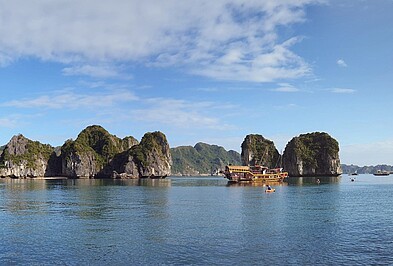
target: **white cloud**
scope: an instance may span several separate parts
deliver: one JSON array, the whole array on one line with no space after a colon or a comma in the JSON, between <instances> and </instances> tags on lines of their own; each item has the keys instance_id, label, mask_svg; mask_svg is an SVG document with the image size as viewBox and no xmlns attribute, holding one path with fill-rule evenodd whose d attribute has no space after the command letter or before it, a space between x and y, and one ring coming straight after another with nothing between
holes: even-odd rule
<instances>
[{"instance_id":1,"label":"white cloud","mask_svg":"<svg viewBox=\"0 0 393 266\"><path fill-rule=\"evenodd\" d=\"M117 89L93 94L79 94L71 90L61 91L53 93L49 95L44 95L34 98L17 100L1 103L0 106L24 109L35 109L41 111L47 109L56 111L61 110L67 111L72 110L80 111L83 117L87 114L97 116L98 114L101 122L111 123L114 119L117 121L127 121L131 119L134 122L149 124L171 126L175 128L190 128L222 130L234 129L234 126L223 123L219 118L218 112L225 110L225 115L228 115L228 110L235 110L237 107L231 104L211 102L194 102L169 98L144 98L138 97L129 91ZM0 126L5 126L9 127L13 125L12 120L4 118L0 120ZM83 111L94 110L93 113Z\"/></svg>"},{"instance_id":2,"label":"white cloud","mask_svg":"<svg viewBox=\"0 0 393 266\"><path fill-rule=\"evenodd\" d=\"M247 46L241 49L241 55L238 49L235 52L228 49L226 54L212 58L208 65L201 65L201 68L196 68L192 70L193 73L222 80L247 81L258 82L270 82L281 79L292 79L304 76L311 73L311 68L302 58L294 53L289 49L299 38L293 38L281 44L275 44L270 48L264 51L250 51Z\"/></svg>"},{"instance_id":3,"label":"white cloud","mask_svg":"<svg viewBox=\"0 0 393 266\"><path fill-rule=\"evenodd\" d=\"M337 63L338 66L343 67L348 67L348 66L344 60L342 59L338 59L336 63Z\"/></svg>"},{"instance_id":4,"label":"white cloud","mask_svg":"<svg viewBox=\"0 0 393 266\"><path fill-rule=\"evenodd\" d=\"M0 118L0 127L5 128L12 128L16 126L17 122L17 120L16 119L12 119L8 117L6 118Z\"/></svg>"},{"instance_id":5,"label":"white cloud","mask_svg":"<svg viewBox=\"0 0 393 266\"><path fill-rule=\"evenodd\" d=\"M273 107L277 110L290 110L295 109L300 107L296 104L290 103L291 104L281 105L277 105Z\"/></svg>"},{"instance_id":6,"label":"white cloud","mask_svg":"<svg viewBox=\"0 0 393 266\"><path fill-rule=\"evenodd\" d=\"M213 110L222 109L231 109L234 107L230 105L223 105L217 106L217 104L213 102L191 102L183 100L158 98L144 99L143 101L146 106L145 108L132 111L134 119L149 123L169 125L179 128L206 128L218 130L222 130L233 129L233 127L222 123L216 115L210 115L213 113L217 113Z\"/></svg>"},{"instance_id":7,"label":"white cloud","mask_svg":"<svg viewBox=\"0 0 393 266\"><path fill-rule=\"evenodd\" d=\"M300 90L298 89L292 85L287 83L281 83L280 82L279 87L278 87L272 90L272 91L281 92L297 92Z\"/></svg>"},{"instance_id":8,"label":"white cloud","mask_svg":"<svg viewBox=\"0 0 393 266\"><path fill-rule=\"evenodd\" d=\"M112 65L92 65L86 64L88 65L81 65L64 68L62 71L64 75L68 76L83 75L84 75L96 78L122 78L120 79L127 78L131 78L131 75L122 73L121 69L118 68Z\"/></svg>"},{"instance_id":9,"label":"white cloud","mask_svg":"<svg viewBox=\"0 0 393 266\"><path fill-rule=\"evenodd\" d=\"M24 113L23 112L19 113L7 114L7 117L0 117L0 127L3 129L14 129L19 128L24 125L28 123L28 122L41 116L41 114L37 113L38 114L34 114ZM15 132L12 133L15 134Z\"/></svg>"},{"instance_id":10,"label":"white cloud","mask_svg":"<svg viewBox=\"0 0 393 266\"><path fill-rule=\"evenodd\" d=\"M55 93L51 95L46 95L40 96L36 98L31 99L27 99L15 100L7 102L0 104L3 106L9 107L24 108L39 108L56 109L69 108L73 109L84 108L89 108L87 109L95 108L115 106L117 103L122 102L134 101L138 99L134 94L128 91L122 90L116 91L110 91L106 93L94 94L95 95L85 94L77 94L72 91L64 91Z\"/></svg>"},{"instance_id":11,"label":"white cloud","mask_svg":"<svg viewBox=\"0 0 393 266\"><path fill-rule=\"evenodd\" d=\"M13 61L12 57L4 53L3 54L0 50L0 67L4 67L8 65Z\"/></svg>"},{"instance_id":12,"label":"white cloud","mask_svg":"<svg viewBox=\"0 0 393 266\"><path fill-rule=\"evenodd\" d=\"M340 94L351 94L356 92L356 90L347 88L333 88L328 90L331 91L329 92Z\"/></svg>"},{"instance_id":13,"label":"white cloud","mask_svg":"<svg viewBox=\"0 0 393 266\"><path fill-rule=\"evenodd\" d=\"M115 74L108 69L103 72L91 66L91 62L142 63L149 65L167 65L184 66L192 73L218 79L264 82L285 78L296 78L310 73L309 65L291 50L294 40L299 41L297 37L281 42L278 37L277 26L288 26L305 21L305 9L307 5L318 4L320 0L287 0L283 1L271 0L264 1L254 0L247 1L223 0L178 1L174 0L160 1L117 0L110 1L98 0L59 0L55 1L43 0L15 0L11 1L0 0L0 35L6 37L0 39L0 64L5 64L22 57L33 57L41 59L67 63L73 66L64 69L65 74L81 74L111 76Z\"/></svg>"}]
</instances>

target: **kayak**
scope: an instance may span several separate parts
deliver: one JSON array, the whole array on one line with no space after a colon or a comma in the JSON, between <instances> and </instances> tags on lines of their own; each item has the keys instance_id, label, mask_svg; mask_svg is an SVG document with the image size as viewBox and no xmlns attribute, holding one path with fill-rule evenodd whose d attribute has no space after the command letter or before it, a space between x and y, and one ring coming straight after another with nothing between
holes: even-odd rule
<instances>
[{"instance_id":1,"label":"kayak","mask_svg":"<svg viewBox=\"0 0 393 266\"><path fill-rule=\"evenodd\" d=\"M271 190L267 190L267 188L265 191L266 193L275 192L275 189L273 187Z\"/></svg>"}]
</instances>

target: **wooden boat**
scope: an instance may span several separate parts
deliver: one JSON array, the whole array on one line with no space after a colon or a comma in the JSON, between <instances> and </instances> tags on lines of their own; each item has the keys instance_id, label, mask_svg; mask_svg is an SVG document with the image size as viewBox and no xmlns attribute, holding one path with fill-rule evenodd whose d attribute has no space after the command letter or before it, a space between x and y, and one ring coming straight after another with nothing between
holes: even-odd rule
<instances>
[{"instance_id":1,"label":"wooden boat","mask_svg":"<svg viewBox=\"0 0 393 266\"><path fill-rule=\"evenodd\" d=\"M283 181L287 176L288 178L288 173L282 171L282 168L278 168L270 169L268 167L260 166L235 166L229 165L225 167L224 176L231 182L279 182Z\"/></svg>"}]
</instances>

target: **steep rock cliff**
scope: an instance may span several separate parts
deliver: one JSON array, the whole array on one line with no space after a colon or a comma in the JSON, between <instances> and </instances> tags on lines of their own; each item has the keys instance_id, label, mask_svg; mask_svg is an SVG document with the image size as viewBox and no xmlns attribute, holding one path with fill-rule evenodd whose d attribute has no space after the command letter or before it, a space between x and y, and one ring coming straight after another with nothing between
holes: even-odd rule
<instances>
[{"instance_id":1,"label":"steep rock cliff","mask_svg":"<svg viewBox=\"0 0 393 266\"><path fill-rule=\"evenodd\" d=\"M56 167L51 167L47 164L54 155L55 158L54 148L49 145L41 143L37 141L33 141L20 134L19 135L13 136L9 142L5 147L0 157L0 177L16 177L20 178L33 177L42 177L56 174L52 171Z\"/></svg>"},{"instance_id":2,"label":"steep rock cliff","mask_svg":"<svg viewBox=\"0 0 393 266\"><path fill-rule=\"evenodd\" d=\"M124 178L122 177L131 178L156 177L163 177L171 174L171 169L172 161L169 144L168 143L166 137L163 133L157 131L152 133L146 133L139 144L134 146L130 149L116 156L111 165L115 173L112 177L117 178Z\"/></svg>"},{"instance_id":3,"label":"steep rock cliff","mask_svg":"<svg viewBox=\"0 0 393 266\"><path fill-rule=\"evenodd\" d=\"M271 168L278 167L279 165L280 155L274 144L271 140L266 139L261 135L251 134L246 136L241 146L242 148L241 156L243 165L262 165Z\"/></svg>"},{"instance_id":4,"label":"steep rock cliff","mask_svg":"<svg viewBox=\"0 0 393 266\"><path fill-rule=\"evenodd\" d=\"M95 125L88 127L80 133L75 141L69 140L65 142L61 149L62 165L62 175L73 178L109 177L113 171L108 166L116 155L125 151L138 143L138 141L132 137L128 137L121 139L111 134L100 126Z\"/></svg>"},{"instance_id":5,"label":"steep rock cliff","mask_svg":"<svg viewBox=\"0 0 393 266\"><path fill-rule=\"evenodd\" d=\"M283 157L283 167L289 174L289 176L335 176L342 173L339 156L339 143L327 133L314 132L314 133L303 134L297 137L294 137L286 146Z\"/></svg>"}]
</instances>

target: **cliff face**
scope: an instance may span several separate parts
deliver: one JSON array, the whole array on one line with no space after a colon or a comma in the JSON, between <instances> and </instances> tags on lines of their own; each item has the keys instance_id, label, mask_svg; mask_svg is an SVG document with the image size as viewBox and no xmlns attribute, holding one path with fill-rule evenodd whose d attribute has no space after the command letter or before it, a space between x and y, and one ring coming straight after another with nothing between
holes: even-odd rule
<instances>
[{"instance_id":1,"label":"cliff face","mask_svg":"<svg viewBox=\"0 0 393 266\"><path fill-rule=\"evenodd\" d=\"M184 175L189 176L196 175L205 175L218 174L220 170L224 170L226 165L229 164L237 165L241 164L240 154L235 151L226 151L223 147L215 145L211 145L199 142L194 147L190 146L182 146L171 149L172 159L173 159L172 174L177 175Z\"/></svg>"},{"instance_id":2,"label":"cliff face","mask_svg":"<svg viewBox=\"0 0 393 266\"><path fill-rule=\"evenodd\" d=\"M315 133L304 134L293 138L286 146L283 157L283 167L289 174L289 176L335 176L342 173L339 156L339 146L338 142L326 133L315 132Z\"/></svg>"},{"instance_id":3,"label":"cliff face","mask_svg":"<svg viewBox=\"0 0 393 266\"><path fill-rule=\"evenodd\" d=\"M49 166L49 161L55 157L55 149L49 145L42 144L37 141L33 141L26 138L21 134L13 137L5 147L0 157L0 176L3 177L22 177L20 178L43 176L49 176L53 174L56 168Z\"/></svg>"},{"instance_id":4,"label":"cliff face","mask_svg":"<svg viewBox=\"0 0 393 266\"><path fill-rule=\"evenodd\" d=\"M134 146L130 149L118 155L113 161L112 168L116 173L113 177L116 178L120 178L124 177L129 178L158 177L164 177L170 175L171 173L172 158L171 157L170 148L165 135L160 132L154 132L152 133L146 133L139 144Z\"/></svg>"},{"instance_id":5,"label":"cliff face","mask_svg":"<svg viewBox=\"0 0 393 266\"><path fill-rule=\"evenodd\" d=\"M61 175L74 178L106 177L111 175L111 169L107 167L116 155L130 148L138 143L136 139L129 137L122 139L110 134L110 133L100 126L89 126L79 134L75 141L69 140L61 147L62 171Z\"/></svg>"},{"instance_id":6,"label":"cliff face","mask_svg":"<svg viewBox=\"0 0 393 266\"><path fill-rule=\"evenodd\" d=\"M273 142L265 138L261 135L252 134L246 136L241 146L242 150L241 156L243 165L262 165L271 168L279 167L279 163L280 155L275 146Z\"/></svg>"},{"instance_id":7,"label":"cliff face","mask_svg":"<svg viewBox=\"0 0 393 266\"><path fill-rule=\"evenodd\" d=\"M139 145L135 138L129 137L122 139L110 134L100 126L89 126L79 134L76 140L67 140L61 148L54 148L49 145L42 144L36 141L32 141L21 135L14 136L6 146L2 147L0 155L0 177L12 177L16 178L58 176L63 176L71 178L107 178L111 177L122 178L135 178L165 176L170 175L172 162L169 145L164 134L160 132L146 133Z\"/></svg>"}]
</instances>

